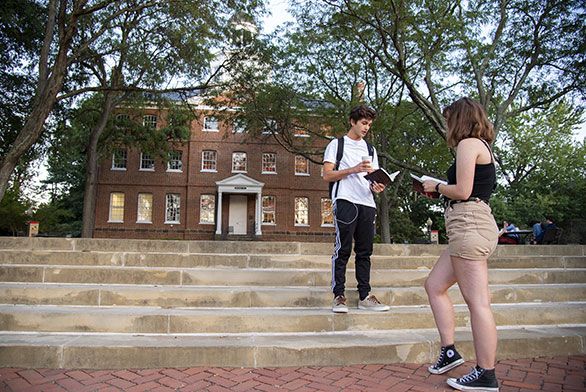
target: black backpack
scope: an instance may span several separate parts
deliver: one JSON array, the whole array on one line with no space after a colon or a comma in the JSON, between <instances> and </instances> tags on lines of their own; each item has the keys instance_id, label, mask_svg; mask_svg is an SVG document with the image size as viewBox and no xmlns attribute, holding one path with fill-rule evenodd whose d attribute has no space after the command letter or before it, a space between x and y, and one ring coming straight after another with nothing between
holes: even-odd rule
<instances>
[{"instance_id":1,"label":"black backpack","mask_svg":"<svg viewBox=\"0 0 586 392\"><path fill-rule=\"evenodd\" d=\"M337 139L338 141L336 159L335 167L334 170L338 170L340 162L343 156L344 142L344 136ZM336 188L336 193L332 195L334 185L340 181L329 182L329 193L330 199L334 199L337 194L338 188ZM367 144L368 152L370 156L374 157L374 148L369 142L365 140L366 144Z\"/></svg>"}]
</instances>

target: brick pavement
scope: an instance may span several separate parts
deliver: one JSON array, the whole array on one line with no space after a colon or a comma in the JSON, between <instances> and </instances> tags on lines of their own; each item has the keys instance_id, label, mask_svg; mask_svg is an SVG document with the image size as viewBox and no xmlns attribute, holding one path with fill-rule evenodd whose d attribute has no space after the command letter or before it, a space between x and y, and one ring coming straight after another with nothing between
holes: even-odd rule
<instances>
[{"instance_id":1,"label":"brick pavement","mask_svg":"<svg viewBox=\"0 0 586 392\"><path fill-rule=\"evenodd\" d=\"M131 392L154 391L194 391L217 392L238 391L291 392L342 391L346 392L373 391L405 392L452 391L445 383L446 375L430 375L426 369L427 365L415 364L390 364L386 365L359 365L339 367L299 367L277 368L210 368L206 367L188 368L128 370L84 370L0 368L0 391L127 391ZM586 355L581 356L504 360L497 363L497 374L502 392L552 391L586 391ZM448 376L459 376L467 372L473 364L469 362L449 372Z\"/></svg>"}]
</instances>

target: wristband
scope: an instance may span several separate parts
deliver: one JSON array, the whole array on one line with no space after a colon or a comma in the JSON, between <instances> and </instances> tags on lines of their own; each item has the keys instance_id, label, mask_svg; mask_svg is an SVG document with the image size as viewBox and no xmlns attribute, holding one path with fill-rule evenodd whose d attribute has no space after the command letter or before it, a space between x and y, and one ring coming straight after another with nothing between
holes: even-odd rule
<instances>
[{"instance_id":1,"label":"wristband","mask_svg":"<svg viewBox=\"0 0 586 392\"><path fill-rule=\"evenodd\" d=\"M439 189L439 187L441 184L442 183L437 183L435 187L436 192L441 193Z\"/></svg>"}]
</instances>

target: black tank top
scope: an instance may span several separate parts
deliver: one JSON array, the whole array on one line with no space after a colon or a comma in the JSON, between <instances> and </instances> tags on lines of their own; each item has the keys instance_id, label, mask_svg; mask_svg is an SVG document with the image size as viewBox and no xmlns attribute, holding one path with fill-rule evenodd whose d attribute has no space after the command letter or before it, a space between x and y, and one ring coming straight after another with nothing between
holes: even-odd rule
<instances>
[{"instance_id":1,"label":"black tank top","mask_svg":"<svg viewBox=\"0 0 586 392\"><path fill-rule=\"evenodd\" d=\"M496 186L496 171L494 163L494 159L490 147L486 141L482 139L479 139L486 145L491 155L491 163L485 164L475 164L475 170L473 186L470 198L479 198L483 200L488 201ZM457 184L456 164L456 160L447 171L448 184Z\"/></svg>"}]
</instances>

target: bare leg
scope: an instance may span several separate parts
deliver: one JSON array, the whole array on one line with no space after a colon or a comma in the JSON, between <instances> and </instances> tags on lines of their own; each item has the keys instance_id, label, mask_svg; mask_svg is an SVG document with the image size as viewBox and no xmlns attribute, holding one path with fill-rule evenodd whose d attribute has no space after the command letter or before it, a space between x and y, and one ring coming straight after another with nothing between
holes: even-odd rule
<instances>
[{"instance_id":1,"label":"bare leg","mask_svg":"<svg viewBox=\"0 0 586 392\"><path fill-rule=\"evenodd\" d=\"M488 272L486 260L470 260L457 257L452 257L452 263L459 287L464 299L468 306L470 313L472 330L477 362L479 366L486 369L490 369L494 368L496 359L497 337L496 327L492 311L490 305L490 295L488 285Z\"/></svg>"},{"instance_id":2,"label":"bare leg","mask_svg":"<svg viewBox=\"0 0 586 392\"><path fill-rule=\"evenodd\" d=\"M432 310L436 325L439 332L442 346L454 344L454 335L455 323L453 306L452 302L447 293L448 289L456 282L456 278L447 248L442 253L430 273L425 283L425 287Z\"/></svg>"}]
</instances>

